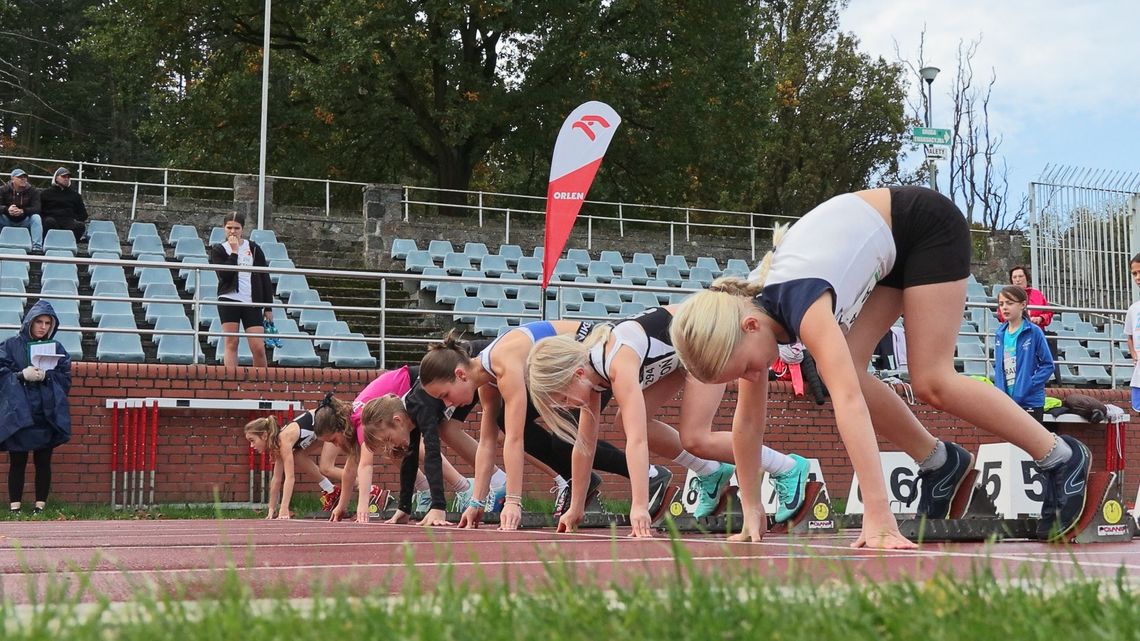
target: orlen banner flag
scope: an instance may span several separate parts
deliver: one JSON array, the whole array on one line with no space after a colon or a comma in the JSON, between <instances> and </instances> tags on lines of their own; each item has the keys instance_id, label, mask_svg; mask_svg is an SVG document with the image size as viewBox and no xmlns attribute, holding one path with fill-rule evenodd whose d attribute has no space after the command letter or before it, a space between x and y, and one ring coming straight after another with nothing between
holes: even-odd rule
<instances>
[{"instance_id":1,"label":"orlen banner flag","mask_svg":"<svg viewBox=\"0 0 1140 641\"><path fill-rule=\"evenodd\" d=\"M591 100L579 106L564 121L555 144L547 196L542 288L547 287L556 262L560 258L577 216L604 155L621 120L617 113L607 104Z\"/></svg>"}]
</instances>

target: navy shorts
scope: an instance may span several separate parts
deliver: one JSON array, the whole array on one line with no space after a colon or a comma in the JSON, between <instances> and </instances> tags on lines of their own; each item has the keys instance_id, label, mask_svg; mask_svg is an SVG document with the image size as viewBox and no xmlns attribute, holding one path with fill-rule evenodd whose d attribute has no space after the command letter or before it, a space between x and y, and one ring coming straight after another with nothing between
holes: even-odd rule
<instances>
[{"instance_id":1,"label":"navy shorts","mask_svg":"<svg viewBox=\"0 0 1140 641\"><path fill-rule=\"evenodd\" d=\"M896 248L896 259L893 269L879 281L879 285L900 289L914 286L962 280L969 276L972 250L969 228L962 213L952 201L938 192L924 187L907 186L890 188L892 234Z\"/></svg>"}]
</instances>

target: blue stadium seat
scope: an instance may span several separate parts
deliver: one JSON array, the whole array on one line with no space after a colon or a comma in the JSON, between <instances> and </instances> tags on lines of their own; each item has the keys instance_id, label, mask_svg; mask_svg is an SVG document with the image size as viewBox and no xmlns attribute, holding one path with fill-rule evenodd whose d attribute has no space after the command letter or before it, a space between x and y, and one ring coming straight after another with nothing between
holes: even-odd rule
<instances>
[{"instance_id":1,"label":"blue stadium seat","mask_svg":"<svg viewBox=\"0 0 1140 641\"><path fill-rule=\"evenodd\" d=\"M578 313L573 316L577 317L581 317L593 320L604 319L609 317L609 312L605 304L595 301L589 301L583 303Z\"/></svg>"},{"instance_id":2,"label":"blue stadium seat","mask_svg":"<svg viewBox=\"0 0 1140 641\"><path fill-rule=\"evenodd\" d=\"M397 238L393 240L390 252L390 258L397 260L404 260L410 252L417 251L418 247L415 239Z\"/></svg>"},{"instance_id":3,"label":"blue stadium seat","mask_svg":"<svg viewBox=\"0 0 1140 641\"><path fill-rule=\"evenodd\" d=\"M600 259L601 261L609 264L613 270L620 271L625 262L620 252L613 250L605 250L600 253Z\"/></svg>"},{"instance_id":4,"label":"blue stadium seat","mask_svg":"<svg viewBox=\"0 0 1140 641\"><path fill-rule=\"evenodd\" d=\"M165 249L161 239L157 236L141 235L136 237L132 243L130 255L137 257L143 254L164 254Z\"/></svg>"},{"instance_id":5,"label":"blue stadium seat","mask_svg":"<svg viewBox=\"0 0 1140 641\"><path fill-rule=\"evenodd\" d=\"M579 272L586 270L592 259L588 251L580 248L576 248L567 250L565 259L573 262Z\"/></svg>"},{"instance_id":6,"label":"blue stadium seat","mask_svg":"<svg viewBox=\"0 0 1140 641\"><path fill-rule=\"evenodd\" d=\"M346 322L338 320L336 321L322 321L318 323L314 333L315 335L313 341L316 348L328 350L334 337L350 335L351 330Z\"/></svg>"},{"instance_id":7,"label":"blue stadium seat","mask_svg":"<svg viewBox=\"0 0 1140 641\"><path fill-rule=\"evenodd\" d=\"M464 290L468 295L472 295L476 293L480 284L478 280L486 279L486 275L480 270L471 269L469 270L464 270L461 275L464 280L462 283Z\"/></svg>"},{"instance_id":8,"label":"blue stadium seat","mask_svg":"<svg viewBox=\"0 0 1140 641\"><path fill-rule=\"evenodd\" d=\"M270 268L293 269L295 268L293 261L288 259L273 259L275 260L267 261ZM270 273L270 281L275 285L279 280L282 274L274 272Z\"/></svg>"},{"instance_id":9,"label":"blue stadium seat","mask_svg":"<svg viewBox=\"0 0 1140 641\"><path fill-rule=\"evenodd\" d=\"M215 297L217 288L219 283L217 272L209 270L202 270L197 273L197 278L192 274L186 279L184 287L185 291L190 294L194 294L198 287L205 288L213 288ZM198 298L207 298L204 294ZM197 285L194 283L197 279Z\"/></svg>"},{"instance_id":10,"label":"blue stadium seat","mask_svg":"<svg viewBox=\"0 0 1140 641\"><path fill-rule=\"evenodd\" d=\"M522 248L518 245L512 244L504 244L499 247L497 254L503 257L508 265L513 268L523 256Z\"/></svg>"},{"instance_id":11,"label":"blue stadium seat","mask_svg":"<svg viewBox=\"0 0 1140 641\"><path fill-rule=\"evenodd\" d=\"M329 350L329 360L336 367L343 367L373 369L377 364L377 359L370 353L367 343L358 341L334 340ZM364 334L354 333L350 337L363 338Z\"/></svg>"},{"instance_id":12,"label":"blue stadium seat","mask_svg":"<svg viewBox=\"0 0 1140 641\"><path fill-rule=\"evenodd\" d=\"M448 281L439 283L435 292L435 302L453 306L458 299L467 297L464 284L457 281Z\"/></svg>"},{"instance_id":13,"label":"blue stadium seat","mask_svg":"<svg viewBox=\"0 0 1140 641\"><path fill-rule=\"evenodd\" d=\"M716 274L706 266L698 265L694 265L690 270L688 277L689 281L700 283L700 288L705 288L709 286L715 278Z\"/></svg>"},{"instance_id":14,"label":"blue stadium seat","mask_svg":"<svg viewBox=\"0 0 1140 641\"><path fill-rule=\"evenodd\" d=\"M22 249L26 252L31 250L32 246L30 232L27 228L19 227L6 227L0 230L0 248Z\"/></svg>"},{"instance_id":15,"label":"blue stadium seat","mask_svg":"<svg viewBox=\"0 0 1140 641\"><path fill-rule=\"evenodd\" d=\"M27 293L27 291L24 283L20 278L12 277L0 278L0 292L18 293L22 295ZM17 300L20 300L21 305L26 304L26 296L22 296Z\"/></svg>"},{"instance_id":16,"label":"blue stadium seat","mask_svg":"<svg viewBox=\"0 0 1140 641\"><path fill-rule=\"evenodd\" d=\"M462 274L464 270L468 270L472 269L471 259L467 256L461 253L453 253L445 254L443 261L443 267L449 274L458 276Z\"/></svg>"},{"instance_id":17,"label":"blue stadium seat","mask_svg":"<svg viewBox=\"0 0 1140 641\"><path fill-rule=\"evenodd\" d=\"M495 254L487 254L479 259L478 265L480 270L490 277L499 277L511 271L508 265L505 257Z\"/></svg>"},{"instance_id":18,"label":"blue stadium seat","mask_svg":"<svg viewBox=\"0 0 1140 641\"><path fill-rule=\"evenodd\" d=\"M433 261L441 263L446 255L454 252L454 247L450 241L436 239L430 241L427 250Z\"/></svg>"},{"instance_id":19,"label":"blue stadium seat","mask_svg":"<svg viewBox=\"0 0 1140 641\"><path fill-rule=\"evenodd\" d=\"M676 292L670 293L668 303L666 304L679 304L692 295L693 291L686 291L682 292Z\"/></svg>"},{"instance_id":20,"label":"blue stadium seat","mask_svg":"<svg viewBox=\"0 0 1140 641\"><path fill-rule=\"evenodd\" d=\"M188 331L192 330L192 325L190 319L184 315L182 316L175 316L164 316L157 319L154 326L154 330L183 330ZM171 338L171 335L165 335L156 333L151 335L151 340L154 344L159 345L166 339Z\"/></svg>"},{"instance_id":21,"label":"blue stadium seat","mask_svg":"<svg viewBox=\"0 0 1140 641\"><path fill-rule=\"evenodd\" d=\"M435 292L441 281L429 280L428 277L435 276L441 276L446 275L446 271L441 267L432 265L424 268L422 274L426 279L419 281L419 289L431 292Z\"/></svg>"},{"instance_id":22,"label":"blue stadium seat","mask_svg":"<svg viewBox=\"0 0 1140 641\"><path fill-rule=\"evenodd\" d=\"M185 281L193 277L193 273L197 270L192 266L199 265L209 265L208 258L204 256L189 256L180 260L183 267L179 269L178 276L179 279Z\"/></svg>"},{"instance_id":23,"label":"blue stadium seat","mask_svg":"<svg viewBox=\"0 0 1140 641\"><path fill-rule=\"evenodd\" d=\"M576 262L572 260L562 258L556 262L553 274L553 278L567 282L573 282L580 274Z\"/></svg>"},{"instance_id":24,"label":"blue stadium seat","mask_svg":"<svg viewBox=\"0 0 1140 641\"><path fill-rule=\"evenodd\" d=\"M466 242L462 253L472 261L477 261L489 254L486 244L481 242Z\"/></svg>"},{"instance_id":25,"label":"blue stadium seat","mask_svg":"<svg viewBox=\"0 0 1140 641\"><path fill-rule=\"evenodd\" d=\"M497 284L483 283L478 286L476 297L481 301L484 306L491 307L498 307L501 301L506 300L506 295L503 286Z\"/></svg>"},{"instance_id":26,"label":"blue stadium seat","mask_svg":"<svg viewBox=\"0 0 1140 641\"><path fill-rule=\"evenodd\" d=\"M30 280L30 265L28 261L19 259L19 256L25 256L26 252L21 249L8 248L4 250L0 250L0 255L13 257L5 260L0 260L0 277L9 277L20 278L26 286ZM48 266L45 262L44 267Z\"/></svg>"},{"instance_id":27,"label":"blue stadium seat","mask_svg":"<svg viewBox=\"0 0 1140 641\"><path fill-rule=\"evenodd\" d=\"M522 301L525 308L536 310L540 309L541 302L543 297L541 288L536 285L531 286L523 286L519 288L518 295L518 300Z\"/></svg>"},{"instance_id":28,"label":"blue stadium seat","mask_svg":"<svg viewBox=\"0 0 1140 641\"><path fill-rule=\"evenodd\" d=\"M307 330L314 330L319 322L324 321L337 320L334 310L332 308L332 302L321 301L315 304L320 308L302 309L298 324ZM308 341L310 346L312 341Z\"/></svg>"},{"instance_id":29,"label":"blue stadium seat","mask_svg":"<svg viewBox=\"0 0 1140 641\"><path fill-rule=\"evenodd\" d=\"M167 285L171 288L175 287L173 275L170 269L153 267L149 268L142 268L138 275L138 288L146 292L149 287L156 284Z\"/></svg>"},{"instance_id":30,"label":"blue stadium seat","mask_svg":"<svg viewBox=\"0 0 1140 641\"><path fill-rule=\"evenodd\" d=\"M682 255L671 255L666 255L662 265L676 267L682 277L688 275L689 269L689 265L687 259ZM658 277L662 277L659 272Z\"/></svg>"},{"instance_id":31,"label":"blue stadium seat","mask_svg":"<svg viewBox=\"0 0 1140 641\"><path fill-rule=\"evenodd\" d=\"M55 294L77 296L78 292L77 281L63 278L46 278L41 280L40 294ZM53 307L57 301L53 300Z\"/></svg>"},{"instance_id":32,"label":"blue stadium seat","mask_svg":"<svg viewBox=\"0 0 1140 641\"><path fill-rule=\"evenodd\" d=\"M0 312L10 312L15 313L22 318L24 311L24 304L19 296L0 296Z\"/></svg>"},{"instance_id":33,"label":"blue stadium seat","mask_svg":"<svg viewBox=\"0 0 1140 641\"><path fill-rule=\"evenodd\" d=\"M508 321L500 316L480 316L475 319L474 328L474 332L484 336L493 337L498 335L501 329L509 327Z\"/></svg>"},{"instance_id":34,"label":"blue stadium seat","mask_svg":"<svg viewBox=\"0 0 1140 641\"><path fill-rule=\"evenodd\" d=\"M226 236L224 228L216 226L211 228L211 230L206 243L211 246L222 243L226 241Z\"/></svg>"},{"instance_id":35,"label":"blue stadium seat","mask_svg":"<svg viewBox=\"0 0 1140 641\"><path fill-rule=\"evenodd\" d=\"M734 275L742 277L746 277L751 271L751 267L745 259L733 258L727 261L723 274L724 275Z\"/></svg>"},{"instance_id":36,"label":"blue stadium seat","mask_svg":"<svg viewBox=\"0 0 1140 641\"><path fill-rule=\"evenodd\" d=\"M563 309L571 311L579 311L583 303L585 302L581 288L560 288L559 290Z\"/></svg>"},{"instance_id":37,"label":"blue stadium seat","mask_svg":"<svg viewBox=\"0 0 1140 641\"><path fill-rule=\"evenodd\" d=\"M610 263L602 261L591 261L587 268L587 276L592 278L597 282L608 283L615 278L612 265Z\"/></svg>"},{"instance_id":38,"label":"blue stadium seat","mask_svg":"<svg viewBox=\"0 0 1140 641\"><path fill-rule=\"evenodd\" d=\"M499 302L498 310L511 325L518 325L527 320L531 320L524 318L526 312L525 307L522 301L517 299L504 299Z\"/></svg>"},{"instance_id":39,"label":"blue stadium seat","mask_svg":"<svg viewBox=\"0 0 1140 641\"><path fill-rule=\"evenodd\" d=\"M252 365L252 353L247 340L243 335L238 338L238 348L237 353L239 365L247 366ZM221 364L224 362L224 342L220 336L214 337L214 345L215 349L214 362ZM220 324L217 331L223 331Z\"/></svg>"},{"instance_id":40,"label":"blue stadium seat","mask_svg":"<svg viewBox=\"0 0 1140 641\"><path fill-rule=\"evenodd\" d=\"M298 289L290 292L287 301L286 313L292 316L299 316L302 310L299 306L315 304L321 300L317 291L311 290Z\"/></svg>"},{"instance_id":41,"label":"blue stadium seat","mask_svg":"<svg viewBox=\"0 0 1140 641\"><path fill-rule=\"evenodd\" d=\"M96 252L107 254L113 254L117 257L121 257L122 253L119 238L115 235L109 232L96 232L90 234L88 240L88 253L93 257Z\"/></svg>"},{"instance_id":42,"label":"blue stadium seat","mask_svg":"<svg viewBox=\"0 0 1140 641\"><path fill-rule=\"evenodd\" d=\"M135 333L120 333L96 332L97 341L96 360L103 362L143 362L145 358L139 334ZM133 315L113 314L107 314L99 319L99 329L136 329Z\"/></svg>"},{"instance_id":43,"label":"blue stadium seat","mask_svg":"<svg viewBox=\"0 0 1140 641\"><path fill-rule=\"evenodd\" d=\"M463 296L458 298L454 301L454 307L453 321L472 324L478 317L470 312L479 312L485 309L479 299L474 297Z\"/></svg>"},{"instance_id":44,"label":"blue stadium seat","mask_svg":"<svg viewBox=\"0 0 1140 641\"><path fill-rule=\"evenodd\" d=\"M603 304L609 313L615 313L619 311L623 302L618 292L611 290L598 290L595 295L594 302Z\"/></svg>"},{"instance_id":45,"label":"blue stadium seat","mask_svg":"<svg viewBox=\"0 0 1140 641\"><path fill-rule=\"evenodd\" d=\"M196 227L186 224L173 224L168 234L167 244L171 246L176 245L177 241L183 238L200 238Z\"/></svg>"},{"instance_id":46,"label":"blue stadium seat","mask_svg":"<svg viewBox=\"0 0 1140 641\"><path fill-rule=\"evenodd\" d=\"M543 270L542 261L540 258L532 257L521 257L517 264L516 271L520 278L537 280L541 278Z\"/></svg>"},{"instance_id":47,"label":"blue stadium seat","mask_svg":"<svg viewBox=\"0 0 1140 641\"><path fill-rule=\"evenodd\" d=\"M23 315L22 310L0 310L0 325L10 325L14 327L0 328L0 340L5 340L13 336L17 335L22 325Z\"/></svg>"},{"instance_id":48,"label":"blue stadium seat","mask_svg":"<svg viewBox=\"0 0 1140 641\"><path fill-rule=\"evenodd\" d=\"M544 246L535 246L535 247L532 253L532 256L540 261L540 264L544 259Z\"/></svg>"},{"instance_id":49,"label":"blue stadium seat","mask_svg":"<svg viewBox=\"0 0 1140 641\"><path fill-rule=\"evenodd\" d=\"M58 250L69 251L73 256L77 251L77 245L74 234L70 230L60 229L52 229L47 231L44 237L43 250Z\"/></svg>"},{"instance_id":50,"label":"blue stadium seat","mask_svg":"<svg viewBox=\"0 0 1140 641\"><path fill-rule=\"evenodd\" d=\"M276 286L275 293L278 298L287 300L289 296L290 292L297 290L306 290L310 289L306 276L302 274L285 274L280 277Z\"/></svg>"},{"instance_id":51,"label":"blue stadium seat","mask_svg":"<svg viewBox=\"0 0 1140 641\"><path fill-rule=\"evenodd\" d=\"M75 264L67 263L44 263L42 267L41 280L56 280L54 279L68 280L74 282L78 282L78 269Z\"/></svg>"},{"instance_id":52,"label":"blue stadium seat","mask_svg":"<svg viewBox=\"0 0 1140 641\"><path fill-rule=\"evenodd\" d=\"M156 238L160 238L155 224L150 222L141 222L137 221L132 223L128 231L127 242L132 243L141 236L152 236Z\"/></svg>"},{"instance_id":53,"label":"blue stadium seat","mask_svg":"<svg viewBox=\"0 0 1140 641\"><path fill-rule=\"evenodd\" d=\"M677 265L659 265L657 270L656 279L665 281L666 284L671 287L680 287L683 278L681 271Z\"/></svg>"},{"instance_id":54,"label":"blue stadium seat","mask_svg":"<svg viewBox=\"0 0 1140 641\"><path fill-rule=\"evenodd\" d=\"M638 291L633 293L632 302L640 304L645 308L651 308L659 305L659 299L655 293L646 291Z\"/></svg>"},{"instance_id":55,"label":"blue stadium seat","mask_svg":"<svg viewBox=\"0 0 1140 641\"><path fill-rule=\"evenodd\" d=\"M250 232L249 240L259 245L263 245L267 243L274 243L279 242L274 230L268 229L255 229Z\"/></svg>"},{"instance_id":56,"label":"blue stadium seat","mask_svg":"<svg viewBox=\"0 0 1140 641\"><path fill-rule=\"evenodd\" d=\"M115 223L109 220L88 220L86 232L88 238L92 234L98 232L108 232L117 235L117 229Z\"/></svg>"},{"instance_id":57,"label":"blue stadium seat","mask_svg":"<svg viewBox=\"0 0 1140 641\"><path fill-rule=\"evenodd\" d=\"M197 354L195 336L187 335L168 335L152 334L152 340L157 346L156 355L160 363L189 364L205 359L203 355ZM165 316L159 318L155 325L155 330L173 330L192 331L190 320L184 316Z\"/></svg>"},{"instance_id":58,"label":"blue stadium seat","mask_svg":"<svg viewBox=\"0 0 1140 641\"><path fill-rule=\"evenodd\" d=\"M645 265L634 263L627 263L622 266L621 271L621 277L632 281L632 283L639 285L645 285L648 281L650 277Z\"/></svg>"},{"instance_id":59,"label":"blue stadium seat","mask_svg":"<svg viewBox=\"0 0 1140 641\"><path fill-rule=\"evenodd\" d=\"M158 262L166 262L166 259L164 255L156 253L143 253L135 257L137 263ZM132 273L134 276L138 277L143 269L146 269L146 267L136 265L131 267Z\"/></svg>"},{"instance_id":60,"label":"blue stadium seat","mask_svg":"<svg viewBox=\"0 0 1140 641\"><path fill-rule=\"evenodd\" d=\"M315 353L311 339L303 338L281 338L281 347L273 348L272 362L278 365L285 366L319 367L321 363L319 356ZM275 323L280 334L302 334L292 319L285 318ZM310 312L315 310L304 310Z\"/></svg>"},{"instance_id":61,"label":"blue stadium seat","mask_svg":"<svg viewBox=\"0 0 1140 641\"><path fill-rule=\"evenodd\" d=\"M642 303L634 302L623 302L618 311L618 317L627 318L643 312L646 308Z\"/></svg>"},{"instance_id":62,"label":"blue stadium seat","mask_svg":"<svg viewBox=\"0 0 1140 641\"><path fill-rule=\"evenodd\" d=\"M427 250L415 250L408 253L405 264L405 271L416 273L422 273L425 268L435 266L434 262Z\"/></svg>"},{"instance_id":63,"label":"blue stadium seat","mask_svg":"<svg viewBox=\"0 0 1140 641\"><path fill-rule=\"evenodd\" d=\"M174 258L178 260L183 260L188 257L197 256L205 257L207 254L204 244L200 238L185 238L181 239L176 242L173 254Z\"/></svg>"},{"instance_id":64,"label":"blue stadium seat","mask_svg":"<svg viewBox=\"0 0 1140 641\"><path fill-rule=\"evenodd\" d=\"M714 278L719 276L722 272L721 268L717 260L714 257L702 256L697 258L693 266L708 269ZM691 273L689 278L692 278Z\"/></svg>"},{"instance_id":65,"label":"blue stadium seat","mask_svg":"<svg viewBox=\"0 0 1140 641\"><path fill-rule=\"evenodd\" d=\"M73 361L79 361L84 360L85 356L82 344L82 334L78 331L58 331L54 337L54 339L59 341L72 360Z\"/></svg>"},{"instance_id":66,"label":"blue stadium seat","mask_svg":"<svg viewBox=\"0 0 1140 641\"><path fill-rule=\"evenodd\" d=\"M633 254L632 263L641 265L645 267L647 274L651 277L655 277L657 268L658 267L656 259L652 254L643 252L638 252Z\"/></svg>"}]
</instances>

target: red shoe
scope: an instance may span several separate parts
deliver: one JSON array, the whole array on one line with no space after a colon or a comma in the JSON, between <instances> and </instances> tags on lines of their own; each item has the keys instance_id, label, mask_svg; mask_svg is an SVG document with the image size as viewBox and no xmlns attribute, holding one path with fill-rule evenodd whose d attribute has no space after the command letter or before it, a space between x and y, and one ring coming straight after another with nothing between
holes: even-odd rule
<instances>
[{"instance_id":1,"label":"red shoe","mask_svg":"<svg viewBox=\"0 0 1140 641\"><path fill-rule=\"evenodd\" d=\"M320 498L322 511L329 512L337 503L340 497L341 489L337 484L331 492L326 492L322 491Z\"/></svg>"}]
</instances>

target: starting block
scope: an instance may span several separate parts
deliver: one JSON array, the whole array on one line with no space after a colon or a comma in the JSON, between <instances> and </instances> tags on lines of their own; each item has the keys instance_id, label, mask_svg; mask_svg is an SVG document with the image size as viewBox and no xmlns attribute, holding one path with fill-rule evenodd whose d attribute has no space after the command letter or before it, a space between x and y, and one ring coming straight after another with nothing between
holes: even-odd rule
<instances>
[{"instance_id":1,"label":"starting block","mask_svg":"<svg viewBox=\"0 0 1140 641\"><path fill-rule=\"evenodd\" d=\"M975 469L965 483L973 483L971 492L957 496L951 510L951 518L942 520L911 519L899 522L900 531L908 539L921 542L971 542L1008 539L1036 539L1038 518L998 519L994 506L983 487L977 484L977 474ZM1062 541L1070 543L1130 542L1136 534L1134 525L1125 515L1122 482L1119 472L1095 472L1089 474L1086 507L1077 525Z\"/></svg>"},{"instance_id":2,"label":"starting block","mask_svg":"<svg viewBox=\"0 0 1140 641\"><path fill-rule=\"evenodd\" d=\"M839 526L825 484L819 481L807 481L805 491L805 499L799 510L786 522L776 524L772 515L768 516L768 531L775 534L787 534L802 535L838 532ZM680 532L720 533L732 534L738 531L742 522L742 511L735 487L730 487L722 498L717 511L713 515L705 517L695 517L686 513L684 505L678 500L672 502L665 520L657 524L657 528L668 528L670 523Z\"/></svg>"}]
</instances>

